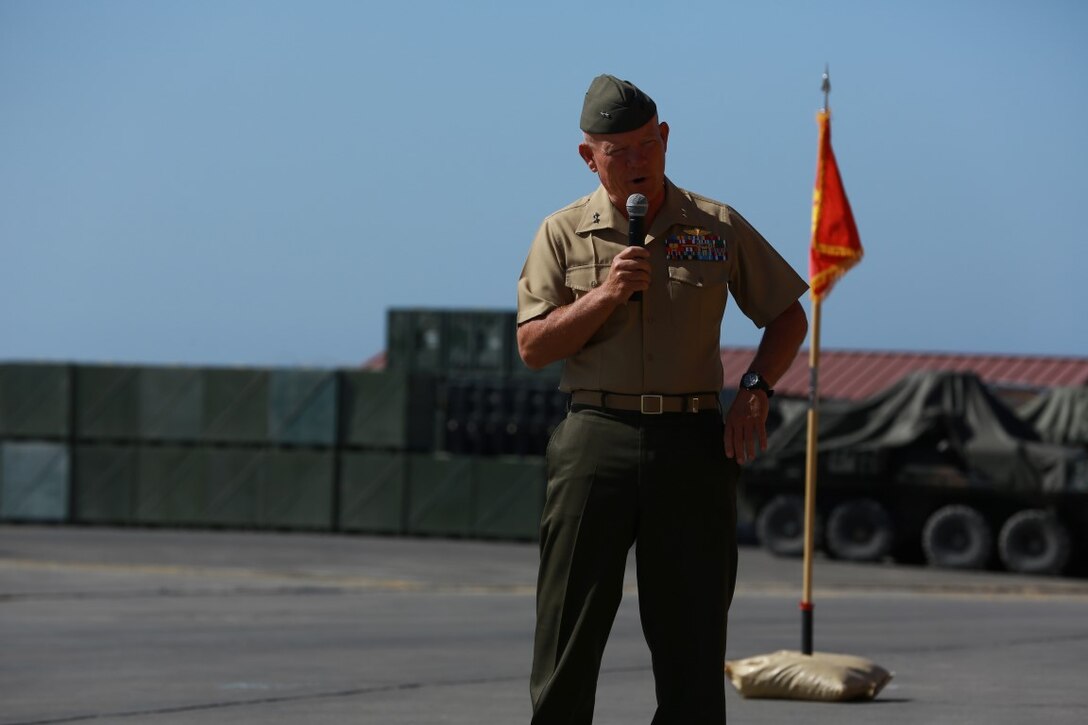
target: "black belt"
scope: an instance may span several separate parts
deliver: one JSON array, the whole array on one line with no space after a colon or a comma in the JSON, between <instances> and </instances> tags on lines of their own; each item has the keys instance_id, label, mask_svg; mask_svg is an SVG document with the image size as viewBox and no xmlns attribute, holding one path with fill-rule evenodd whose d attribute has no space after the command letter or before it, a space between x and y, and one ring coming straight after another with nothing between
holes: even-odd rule
<instances>
[{"instance_id":1,"label":"black belt","mask_svg":"<svg viewBox=\"0 0 1088 725\"><path fill-rule=\"evenodd\" d=\"M606 410L632 411L644 414L679 413L695 413L719 410L719 398L717 393L699 393L675 395L645 394L641 395L612 393L604 391L576 390L571 393L571 404L598 408Z\"/></svg>"}]
</instances>

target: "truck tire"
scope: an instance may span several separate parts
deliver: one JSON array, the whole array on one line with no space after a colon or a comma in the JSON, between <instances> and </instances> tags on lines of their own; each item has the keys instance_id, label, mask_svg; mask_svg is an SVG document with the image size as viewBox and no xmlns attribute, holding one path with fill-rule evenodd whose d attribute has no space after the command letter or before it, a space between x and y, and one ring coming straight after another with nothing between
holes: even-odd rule
<instances>
[{"instance_id":1,"label":"truck tire","mask_svg":"<svg viewBox=\"0 0 1088 725\"><path fill-rule=\"evenodd\" d=\"M767 502L759 511L756 522L756 534L763 547L778 556L789 557L797 557L803 555L804 543L804 503L801 497L794 495L779 495Z\"/></svg>"},{"instance_id":2,"label":"truck tire","mask_svg":"<svg viewBox=\"0 0 1088 725\"><path fill-rule=\"evenodd\" d=\"M993 543L993 538L990 526L982 515L972 507L963 505L948 505L939 509L928 518L922 533L922 543L927 562L934 567L957 569L984 569L989 562Z\"/></svg>"},{"instance_id":3,"label":"truck tire","mask_svg":"<svg viewBox=\"0 0 1088 725\"><path fill-rule=\"evenodd\" d=\"M825 532L825 545L829 554L835 558L857 562L876 562L890 554L894 540L894 528L892 520L885 507L873 498L847 500L835 506L827 521Z\"/></svg>"},{"instance_id":4,"label":"truck tire","mask_svg":"<svg viewBox=\"0 0 1088 725\"><path fill-rule=\"evenodd\" d=\"M1069 559L1071 551L1071 541L1066 527L1051 514L1042 510L1033 509L1020 511L1009 518L1002 528L998 540L998 550L1002 562L1009 571L1026 574L1043 574L1056 575L1062 573Z\"/></svg>"}]
</instances>

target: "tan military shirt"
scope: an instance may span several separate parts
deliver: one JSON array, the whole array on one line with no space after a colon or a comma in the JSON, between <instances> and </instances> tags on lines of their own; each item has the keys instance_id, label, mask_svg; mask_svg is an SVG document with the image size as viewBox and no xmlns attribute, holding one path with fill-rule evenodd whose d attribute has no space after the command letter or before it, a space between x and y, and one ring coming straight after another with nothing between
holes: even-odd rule
<instances>
[{"instance_id":1,"label":"tan military shirt","mask_svg":"<svg viewBox=\"0 0 1088 725\"><path fill-rule=\"evenodd\" d=\"M730 207L678 188L666 179L666 200L646 236L652 269L651 282L641 302L630 302L618 308L580 351L566 360L560 386L565 391L584 389L636 394L667 394L719 391L724 383L720 354L720 328L729 292L742 310L759 328L773 320L807 289L807 285L753 227ZM547 217L534 238L518 284L518 324L573 302L606 281L613 257L627 245L628 221L611 203L602 186L598 190Z\"/></svg>"}]
</instances>

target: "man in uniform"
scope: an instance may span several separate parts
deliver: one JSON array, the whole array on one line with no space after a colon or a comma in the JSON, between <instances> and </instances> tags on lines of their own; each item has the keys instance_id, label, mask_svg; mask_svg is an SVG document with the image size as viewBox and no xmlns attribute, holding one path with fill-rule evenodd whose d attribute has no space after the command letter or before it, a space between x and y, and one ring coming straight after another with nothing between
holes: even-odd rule
<instances>
[{"instance_id":1,"label":"man in uniform","mask_svg":"<svg viewBox=\"0 0 1088 725\"><path fill-rule=\"evenodd\" d=\"M631 83L604 74L594 79L585 97L580 126L585 135L578 154L600 181L599 189L546 218L533 241L518 286L518 346L526 365L534 369L565 359L560 387L571 394L571 410L549 441L547 498L542 518L536 628L531 689L535 725L587 725L591 723L600 661L621 598L626 556L633 543L636 548L640 618L652 658L658 705L653 725L720 725L725 722L724 675L726 620L736 578L736 484L739 467L766 446L765 424L772 387L791 363L808 327L799 299L807 285L754 229L732 208L676 187L664 174L669 127L658 120L655 102ZM748 318L766 331L750 366L724 419L718 403L723 383L719 338L728 292ZM627 246L627 198L637 192L648 199L646 246Z\"/></svg>"}]
</instances>

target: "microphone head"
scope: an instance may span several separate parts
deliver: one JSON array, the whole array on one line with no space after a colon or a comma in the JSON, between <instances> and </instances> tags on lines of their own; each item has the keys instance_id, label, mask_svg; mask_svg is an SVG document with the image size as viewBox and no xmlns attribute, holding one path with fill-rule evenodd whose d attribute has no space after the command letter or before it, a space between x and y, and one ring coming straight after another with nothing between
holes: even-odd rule
<instances>
[{"instance_id":1,"label":"microphone head","mask_svg":"<svg viewBox=\"0 0 1088 725\"><path fill-rule=\"evenodd\" d=\"M647 197L640 193L636 193L629 196L626 203L626 210L629 217L644 217L648 210L648 201Z\"/></svg>"}]
</instances>

